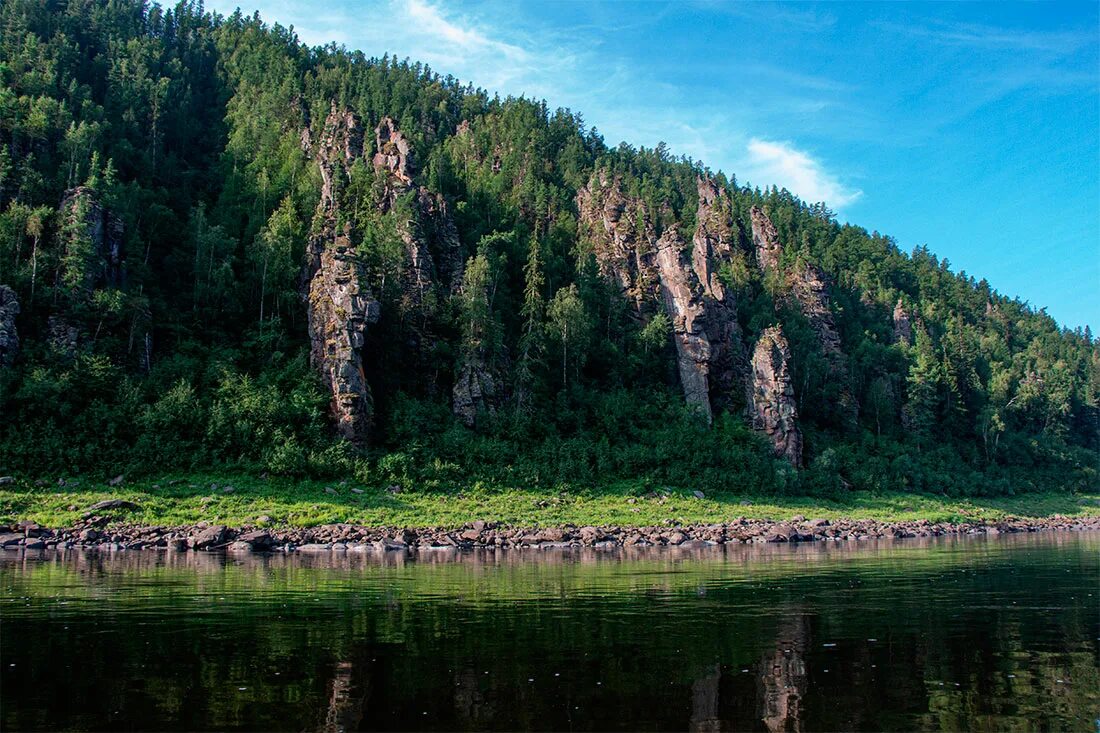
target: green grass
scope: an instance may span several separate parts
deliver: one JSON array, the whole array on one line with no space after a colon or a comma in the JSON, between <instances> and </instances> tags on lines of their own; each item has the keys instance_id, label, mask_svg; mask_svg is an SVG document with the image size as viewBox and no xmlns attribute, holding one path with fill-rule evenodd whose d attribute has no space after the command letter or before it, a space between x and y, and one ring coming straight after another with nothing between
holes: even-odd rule
<instances>
[{"instance_id":1,"label":"green grass","mask_svg":"<svg viewBox=\"0 0 1100 733\"><path fill-rule=\"evenodd\" d=\"M781 520L800 514L809 518L943 521L994 520L1007 516L1100 515L1100 496L1041 493L991 499L959 499L918 494L850 492L839 501L810 497L759 497L720 493L697 499L689 489L671 487L648 491L635 483L619 483L597 489L565 488L553 491L476 484L447 491L406 491L398 494L352 483L263 479L252 476L191 474L130 482L111 488L103 480L76 479L78 486L36 485L35 481L22 479L0 489L0 522L31 520L50 527L72 526L93 503L110 498L128 499L140 505L140 510L114 512L118 520L153 525L184 525L203 520L237 526L258 524L260 517L269 517L271 526L306 526L342 522L373 526L458 526L479 519L517 526L547 526L567 524L658 525L670 520L686 523L724 522L739 517Z\"/></svg>"}]
</instances>

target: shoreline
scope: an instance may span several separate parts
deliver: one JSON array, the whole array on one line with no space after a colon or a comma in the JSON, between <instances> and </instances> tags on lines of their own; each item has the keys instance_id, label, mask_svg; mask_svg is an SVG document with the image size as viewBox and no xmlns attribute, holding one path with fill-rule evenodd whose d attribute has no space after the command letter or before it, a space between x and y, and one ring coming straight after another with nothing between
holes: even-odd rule
<instances>
[{"instance_id":1,"label":"shoreline","mask_svg":"<svg viewBox=\"0 0 1100 733\"><path fill-rule=\"evenodd\" d=\"M415 552L448 549L537 549L583 547L602 548L676 546L685 548L744 544L834 542L972 535L989 535L1059 531L1100 531L1100 516L1006 517L990 521L934 522L924 519L896 521L809 518L798 515L786 520L736 518L724 523L653 526L607 525L541 527L513 527L494 522L473 521L458 529L438 527L372 527L350 524L334 524L293 528L267 528L250 525L235 527L204 522L174 527L111 523L106 517L94 517L67 528L47 528L30 521L0 526L0 546L5 551L88 549L111 550L168 550L180 552L277 553L344 552Z\"/></svg>"}]
</instances>

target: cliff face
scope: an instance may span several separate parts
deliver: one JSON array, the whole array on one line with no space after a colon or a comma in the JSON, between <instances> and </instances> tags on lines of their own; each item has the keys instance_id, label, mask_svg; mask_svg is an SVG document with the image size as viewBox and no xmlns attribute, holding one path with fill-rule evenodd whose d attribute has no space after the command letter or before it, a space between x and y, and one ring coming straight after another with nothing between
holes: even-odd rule
<instances>
[{"instance_id":1,"label":"cliff face","mask_svg":"<svg viewBox=\"0 0 1100 733\"><path fill-rule=\"evenodd\" d=\"M370 292L362 264L356 259L346 226L339 228L340 193L346 185L349 165L362 155L363 134L358 118L351 112L334 108L326 120L314 153L322 177L322 189L316 215L317 228L308 243L306 274L307 310L311 365L320 372L332 396L331 411L339 433L354 444L361 445L368 439L373 419L373 401L365 373L363 352L367 327L380 319L380 306Z\"/></svg>"},{"instance_id":2,"label":"cliff face","mask_svg":"<svg viewBox=\"0 0 1100 733\"><path fill-rule=\"evenodd\" d=\"M802 435L797 423L797 407L788 367L791 357L789 347L780 327L776 326L765 330L757 341L752 358L752 402L750 409L754 429L762 432L769 438L776 456L786 458L794 467L802 467Z\"/></svg>"},{"instance_id":3,"label":"cliff face","mask_svg":"<svg viewBox=\"0 0 1100 733\"><path fill-rule=\"evenodd\" d=\"M855 427L858 416L858 403L852 392L850 374L831 306L830 281L825 272L810 262L800 262L785 272L781 266L783 247L778 238L777 230L765 212L756 206L751 211L754 244L759 265L765 273L773 273L781 277L795 303L814 331L828 366L828 379L839 386L839 409L851 427Z\"/></svg>"},{"instance_id":4,"label":"cliff face","mask_svg":"<svg viewBox=\"0 0 1100 733\"><path fill-rule=\"evenodd\" d=\"M19 351L19 339L15 321L16 316L20 313L20 306L15 293L11 288L5 285L0 285L0 367L12 366Z\"/></svg>"},{"instance_id":5,"label":"cliff face","mask_svg":"<svg viewBox=\"0 0 1100 733\"><path fill-rule=\"evenodd\" d=\"M726 192L709 179L699 178L697 182L699 200L696 218L697 224L693 239L692 267L702 289L703 308L706 314L705 329L711 352L709 363L709 384L711 404L715 409L728 407L735 393L744 392L748 361L733 294L720 280L719 271L723 263L728 263L737 246L737 230L731 216L731 207Z\"/></svg>"},{"instance_id":6,"label":"cliff face","mask_svg":"<svg viewBox=\"0 0 1100 733\"><path fill-rule=\"evenodd\" d=\"M757 206L753 206L750 211L753 243L759 268L762 272L767 273L779 270L782 249L775 226L762 209Z\"/></svg>"},{"instance_id":7,"label":"cliff face","mask_svg":"<svg viewBox=\"0 0 1100 733\"><path fill-rule=\"evenodd\" d=\"M412 209L408 218L399 222L399 233L405 246L407 256L406 271L406 291L410 305L419 305L428 291L440 284L450 292L455 292L461 285L463 262L459 237L442 196L413 185L417 167L411 144L396 126L393 119L383 118L375 130L376 153L373 158L373 166L385 177L386 185L379 206L383 212L389 212L397 203L399 198L410 196Z\"/></svg>"},{"instance_id":8,"label":"cliff face","mask_svg":"<svg viewBox=\"0 0 1100 733\"><path fill-rule=\"evenodd\" d=\"M657 299L659 290L655 259L657 235L651 217L643 202L629 198L623 192L620 179L613 178L605 171L597 171L591 178L588 185L578 191L576 199L581 232L591 243L601 274L617 285L632 304L636 316L641 316Z\"/></svg>"},{"instance_id":9,"label":"cliff face","mask_svg":"<svg viewBox=\"0 0 1100 733\"><path fill-rule=\"evenodd\" d=\"M689 261L686 243L674 227L670 227L658 238L646 205L625 195L619 181L601 170L593 175L588 185L577 193L577 202L582 232L590 241L602 276L616 284L632 304L636 317L644 317L656 307L662 307L671 320L679 374L686 401L711 419L715 411L730 406L732 394L742 392L748 365L734 299L719 278L719 270L736 246L737 232L726 196L711 180L699 178L699 205Z\"/></svg>"},{"instance_id":10,"label":"cliff face","mask_svg":"<svg viewBox=\"0 0 1100 733\"><path fill-rule=\"evenodd\" d=\"M677 354L677 366L686 402L696 407L710 420L712 416L709 373L712 353L705 322L706 318L701 289L683 255L684 241L674 229L670 229L658 240L656 261L663 303L672 323L673 336Z\"/></svg>"}]
</instances>

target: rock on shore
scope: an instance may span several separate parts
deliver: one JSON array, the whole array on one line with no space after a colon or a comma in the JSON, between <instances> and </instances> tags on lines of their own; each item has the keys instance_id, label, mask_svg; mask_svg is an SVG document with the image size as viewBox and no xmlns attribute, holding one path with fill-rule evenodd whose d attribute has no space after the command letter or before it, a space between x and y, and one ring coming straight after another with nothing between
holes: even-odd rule
<instances>
[{"instance_id":1,"label":"rock on shore","mask_svg":"<svg viewBox=\"0 0 1100 733\"><path fill-rule=\"evenodd\" d=\"M177 551L280 552L413 552L444 548L526 548L668 546L696 546L753 543L785 543L929 537L1066 530L1071 531L1100 530L1100 517L1072 517L1057 515L1042 519L1008 517L994 521L934 522L927 520L897 521L807 519L799 515L784 521L738 518L725 523L637 527L617 526L510 527L479 520L458 528L365 527L348 523L284 529L199 524L179 527L112 524L104 517L91 517L72 527L54 530L29 522L0 526L0 546L5 550L92 548L123 550L158 549Z\"/></svg>"}]
</instances>

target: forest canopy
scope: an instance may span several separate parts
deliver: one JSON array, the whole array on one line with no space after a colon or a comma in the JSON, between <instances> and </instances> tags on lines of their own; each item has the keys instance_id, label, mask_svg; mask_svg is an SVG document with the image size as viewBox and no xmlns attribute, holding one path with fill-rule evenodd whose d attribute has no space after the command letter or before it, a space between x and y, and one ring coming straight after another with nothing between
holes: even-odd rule
<instances>
[{"instance_id":1,"label":"forest canopy","mask_svg":"<svg viewBox=\"0 0 1100 733\"><path fill-rule=\"evenodd\" d=\"M350 474L377 484L456 486L479 481L546 487L625 481L750 492L835 494L854 489L982 494L1095 489L1100 455L1100 349L1088 329L1073 331L922 248L903 253L890 237L839 222L825 204L803 202L786 190L750 188L664 148L610 147L580 114L526 98L500 98L411 61L301 43L292 30L239 12L223 18L190 1L168 9L135 0L4 0L0 19L0 470L30 473L185 470L221 466L259 473L324 476ZM775 443L797 426L798 450ZM759 344L782 335L768 354Z\"/></svg>"}]
</instances>

